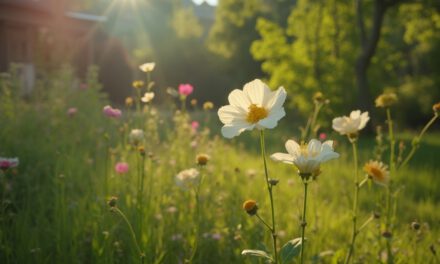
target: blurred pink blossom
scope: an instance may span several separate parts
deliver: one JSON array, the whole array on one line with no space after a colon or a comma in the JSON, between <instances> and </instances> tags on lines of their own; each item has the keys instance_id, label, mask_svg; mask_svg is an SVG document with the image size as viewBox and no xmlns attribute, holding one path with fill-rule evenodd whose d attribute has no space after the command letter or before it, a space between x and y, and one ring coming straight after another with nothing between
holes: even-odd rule
<instances>
[{"instance_id":1,"label":"blurred pink blossom","mask_svg":"<svg viewBox=\"0 0 440 264\"><path fill-rule=\"evenodd\" d=\"M115 166L115 171L119 174L124 174L128 172L129 168L129 167L128 163L124 162L118 162Z\"/></svg>"},{"instance_id":2,"label":"blurred pink blossom","mask_svg":"<svg viewBox=\"0 0 440 264\"><path fill-rule=\"evenodd\" d=\"M179 92L179 94L186 96L190 95L193 91L194 88L193 87L191 84L180 84L178 88Z\"/></svg>"},{"instance_id":3,"label":"blurred pink blossom","mask_svg":"<svg viewBox=\"0 0 440 264\"><path fill-rule=\"evenodd\" d=\"M77 108L73 107L72 107L68 109L67 114L69 117L73 117L77 112L78 111Z\"/></svg>"},{"instance_id":4,"label":"blurred pink blossom","mask_svg":"<svg viewBox=\"0 0 440 264\"><path fill-rule=\"evenodd\" d=\"M113 108L109 105L108 105L103 108L103 113L107 116L113 118L119 118L122 114L121 110L114 108Z\"/></svg>"},{"instance_id":5,"label":"blurred pink blossom","mask_svg":"<svg viewBox=\"0 0 440 264\"><path fill-rule=\"evenodd\" d=\"M80 87L81 90L85 90L88 89L88 84L86 83L81 83L79 87Z\"/></svg>"},{"instance_id":6,"label":"blurred pink blossom","mask_svg":"<svg viewBox=\"0 0 440 264\"><path fill-rule=\"evenodd\" d=\"M326 140L327 136L327 134L322 132L322 133L319 134L319 139L322 141Z\"/></svg>"},{"instance_id":7,"label":"blurred pink blossom","mask_svg":"<svg viewBox=\"0 0 440 264\"><path fill-rule=\"evenodd\" d=\"M6 158L0 157L0 169L5 171L6 170L10 168L17 167L19 163L19 162L18 158Z\"/></svg>"},{"instance_id":8,"label":"blurred pink blossom","mask_svg":"<svg viewBox=\"0 0 440 264\"><path fill-rule=\"evenodd\" d=\"M193 130L193 131L197 131L200 125L198 121L193 121L191 122L191 126Z\"/></svg>"}]
</instances>

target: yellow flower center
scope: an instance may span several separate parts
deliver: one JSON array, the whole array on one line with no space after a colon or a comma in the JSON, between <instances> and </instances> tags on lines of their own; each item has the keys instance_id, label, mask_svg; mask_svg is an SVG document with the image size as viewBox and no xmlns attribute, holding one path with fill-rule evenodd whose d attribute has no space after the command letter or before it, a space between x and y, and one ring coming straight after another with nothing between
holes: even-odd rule
<instances>
[{"instance_id":1,"label":"yellow flower center","mask_svg":"<svg viewBox=\"0 0 440 264\"><path fill-rule=\"evenodd\" d=\"M380 168L372 164L366 164L364 168L365 172L371 177L375 180L380 182L385 180L385 178L384 171Z\"/></svg>"},{"instance_id":2,"label":"yellow flower center","mask_svg":"<svg viewBox=\"0 0 440 264\"><path fill-rule=\"evenodd\" d=\"M254 124L268 116L268 111L263 107L259 107L255 104L251 104L249 107L249 111L247 116L246 119L247 122Z\"/></svg>"},{"instance_id":3,"label":"yellow flower center","mask_svg":"<svg viewBox=\"0 0 440 264\"><path fill-rule=\"evenodd\" d=\"M300 151L301 155L307 158L310 157L312 158L315 157L319 154L319 152L313 151L309 151L308 146L308 144L306 143L302 142L300 146Z\"/></svg>"}]
</instances>

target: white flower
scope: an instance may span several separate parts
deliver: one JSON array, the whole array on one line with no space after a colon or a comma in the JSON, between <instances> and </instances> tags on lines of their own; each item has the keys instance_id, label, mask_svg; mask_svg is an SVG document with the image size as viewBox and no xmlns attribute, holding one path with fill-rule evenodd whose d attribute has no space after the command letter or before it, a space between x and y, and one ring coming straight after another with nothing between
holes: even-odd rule
<instances>
[{"instance_id":1,"label":"white flower","mask_svg":"<svg viewBox=\"0 0 440 264\"><path fill-rule=\"evenodd\" d=\"M139 66L139 69L144 72L149 72L153 71L155 67L155 63L153 62L148 62L150 63L145 63Z\"/></svg>"},{"instance_id":2,"label":"white flower","mask_svg":"<svg viewBox=\"0 0 440 264\"><path fill-rule=\"evenodd\" d=\"M155 95L154 92L146 92L142 98L141 97L141 101L147 103L151 102Z\"/></svg>"},{"instance_id":3,"label":"white flower","mask_svg":"<svg viewBox=\"0 0 440 264\"><path fill-rule=\"evenodd\" d=\"M334 159L339 157L339 154L333 151L333 141L329 140L322 143L319 140L313 139L307 144L300 145L293 140L288 140L285 145L286 149L288 153L276 153L271 155L271 158L276 161L280 161L289 164L293 164L298 168L299 173L304 174L309 174L317 176L320 171L320 164L329 160Z\"/></svg>"},{"instance_id":4,"label":"white flower","mask_svg":"<svg viewBox=\"0 0 440 264\"><path fill-rule=\"evenodd\" d=\"M144 138L144 131L140 129L134 129L130 131L129 138L130 142L136 145L140 143Z\"/></svg>"},{"instance_id":5,"label":"white flower","mask_svg":"<svg viewBox=\"0 0 440 264\"><path fill-rule=\"evenodd\" d=\"M199 177L200 174L198 170L194 168L189 168L191 169L184 170L180 172L176 175L176 183L178 186L186 189L197 184Z\"/></svg>"},{"instance_id":6,"label":"white flower","mask_svg":"<svg viewBox=\"0 0 440 264\"><path fill-rule=\"evenodd\" d=\"M271 91L268 86L258 79L246 84L242 90L236 89L231 92L228 98L230 105L221 107L218 111L219 118L224 125L221 131L223 136L227 138L231 138L240 134L246 130L251 130L255 128L260 129L268 128L271 129L275 127L280 119L285 115L283 104L286 98L286 91L282 86L276 91Z\"/></svg>"},{"instance_id":7,"label":"white flower","mask_svg":"<svg viewBox=\"0 0 440 264\"><path fill-rule=\"evenodd\" d=\"M342 135L347 135L356 134L357 132L365 127L370 118L369 117L368 112L364 112L362 115L360 110L356 110L351 112L349 117L346 116L334 118L332 122L332 126L334 130L338 132Z\"/></svg>"}]
</instances>

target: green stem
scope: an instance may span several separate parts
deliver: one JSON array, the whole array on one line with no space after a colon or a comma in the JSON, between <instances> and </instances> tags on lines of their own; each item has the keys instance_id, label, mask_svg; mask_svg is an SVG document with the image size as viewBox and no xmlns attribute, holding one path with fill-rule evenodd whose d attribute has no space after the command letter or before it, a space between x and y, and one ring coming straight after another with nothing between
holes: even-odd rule
<instances>
[{"instance_id":1,"label":"green stem","mask_svg":"<svg viewBox=\"0 0 440 264\"><path fill-rule=\"evenodd\" d=\"M354 160L354 172L355 178L354 182L355 184L354 197L352 213L353 217L352 219L353 225L352 232L351 241L347 255L344 264L350 263L352 256L354 259L355 247L355 242L358 232L356 225L357 227L357 219L358 203L358 199L359 189L360 185L358 181L358 161L357 146L356 141L352 141L353 154Z\"/></svg>"},{"instance_id":2,"label":"green stem","mask_svg":"<svg viewBox=\"0 0 440 264\"><path fill-rule=\"evenodd\" d=\"M278 262L277 244L276 231L275 213L274 208L273 195L272 190L272 186L269 181L267 165L266 161L265 146L264 134L264 130L260 130L260 137L261 153L264 165L265 174L265 178L269 195L271 207L272 224L272 228L271 230L273 243L274 259L274 263L277 264Z\"/></svg>"},{"instance_id":3,"label":"green stem","mask_svg":"<svg viewBox=\"0 0 440 264\"><path fill-rule=\"evenodd\" d=\"M144 168L144 164L145 160L143 155L140 157L138 157L138 161L140 161L139 169L140 179L140 187L138 196L139 214L140 223L139 224L139 230L140 242L142 243L143 226L144 216L143 218L144 207L143 200L144 180L145 172Z\"/></svg>"},{"instance_id":4,"label":"green stem","mask_svg":"<svg viewBox=\"0 0 440 264\"><path fill-rule=\"evenodd\" d=\"M389 133L390 149L390 159L389 163L390 167L390 178L392 179L395 175L394 176L395 170L395 163L394 159L395 151L395 140L393 130L393 121L392 121L390 108L387 108L386 112L387 114L387 120ZM391 195L391 181L387 187L386 198L386 223L385 225L386 231L391 232ZM394 263L393 258L392 251L391 238L386 238L387 252L387 263L390 264Z\"/></svg>"},{"instance_id":5,"label":"green stem","mask_svg":"<svg viewBox=\"0 0 440 264\"><path fill-rule=\"evenodd\" d=\"M119 208L115 207L113 207L112 210L120 215L126 223L129 228L130 232L134 242L135 242L136 248L137 249L140 256L141 263L143 263L144 257L145 257L143 252L141 250L139 245L134 231L133 228L128 219L125 215Z\"/></svg>"},{"instance_id":6,"label":"green stem","mask_svg":"<svg viewBox=\"0 0 440 264\"><path fill-rule=\"evenodd\" d=\"M256 214L256 216L270 231L271 233L272 231L271 225L270 227L266 222L266 221L263 220L260 216L261 215Z\"/></svg>"},{"instance_id":7,"label":"green stem","mask_svg":"<svg viewBox=\"0 0 440 264\"><path fill-rule=\"evenodd\" d=\"M305 229L307 224L306 219L307 198L307 190L308 184L307 180L303 180L304 186L304 196L303 211L301 227L302 228L301 235L301 252L300 263L302 264L304 260L304 256L305 240Z\"/></svg>"},{"instance_id":8,"label":"green stem","mask_svg":"<svg viewBox=\"0 0 440 264\"><path fill-rule=\"evenodd\" d=\"M435 114L428 123L427 123L418 136L414 138L413 142L412 147L409 154L408 155L399 167L404 167L414 155L419 143L423 136L429 128L436 120L439 117L437 116L439 115Z\"/></svg>"},{"instance_id":9,"label":"green stem","mask_svg":"<svg viewBox=\"0 0 440 264\"><path fill-rule=\"evenodd\" d=\"M369 218L359 227L358 232L358 233L366 227L370 222L374 220L374 215L371 215L373 216L369 216L371 217Z\"/></svg>"}]
</instances>

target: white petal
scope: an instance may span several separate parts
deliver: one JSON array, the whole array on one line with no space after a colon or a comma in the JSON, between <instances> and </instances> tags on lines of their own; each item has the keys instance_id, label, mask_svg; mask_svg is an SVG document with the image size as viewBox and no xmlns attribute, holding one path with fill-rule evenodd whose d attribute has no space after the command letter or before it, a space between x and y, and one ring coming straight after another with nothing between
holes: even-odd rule
<instances>
[{"instance_id":1,"label":"white petal","mask_svg":"<svg viewBox=\"0 0 440 264\"><path fill-rule=\"evenodd\" d=\"M332 120L332 127L335 131L340 132L341 132L342 128L343 128L344 118L342 117L337 117Z\"/></svg>"},{"instance_id":2,"label":"white petal","mask_svg":"<svg viewBox=\"0 0 440 264\"><path fill-rule=\"evenodd\" d=\"M321 149L321 143L320 141L315 139L311 139L308 144L308 152L311 153L320 153Z\"/></svg>"},{"instance_id":3,"label":"white petal","mask_svg":"<svg viewBox=\"0 0 440 264\"><path fill-rule=\"evenodd\" d=\"M354 110L356 111L352 111L350 114L350 118L352 119L356 119L359 118L359 117L361 113L361 111L359 110Z\"/></svg>"},{"instance_id":4,"label":"white petal","mask_svg":"<svg viewBox=\"0 0 440 264\"><path fill-rule=\"evenodd\" d=\"M364 112L360 117L361 119L360 123L358 127L359 130L363 129L366 125L370 118L369 117L369 116L368 112Z\"/></svg>"},{"instance_id":5,"label":"white petal","mask_svg":"<svg viewBox=\"0 0 440 264\"><path fill-rule=\"evenodd\" d=\"M251 130L253 129L255 125L251 125L243 122L236 122L238 123L234 123L223 126L221 130L222 135L226 138L232 138L239 135L244 131L247 130Z\"/></svg>"},{"instance_id":6,"label":"white petal","mask_svg":"<svg viewBox=\"0 0 440 264\"><path fill-rule=\"evenodd\" d=\"M321 163L324 162L325 162L332 159L339 158L340 155L338 153L331 151L323 151L318 157L318 158Z\"/></svg>"},{"instance_id":7,"label":"white petal","mask_svg":"<svg viewBox=\"0 0 440 264\"><path fill-rule=\"evenodd\" d=\"M229 105L221 107L218 111L218 115L220 119L223 124L229 124L235 121L242 120L244 121L246 114L239 108L235 106Z\"/></svg>"},{"instance_id":8,"label":"white petal","mask_svg":"<svg viewBox=\"0 0 440 264\"><path fill-rule=\"evenodd\" d=\"M325 147L330 147L331 150L333 150L333 142L332 140L328 140L322 143L323 150Z\"/></svg>"},{"instance_id":9,"label":"white petal","mask_svg":"<svg viewBox=\"0 0 440 264\"><path fill-rule=\"evenodd\" d=\"M285 101L287 94L284 88L282 87L280 87L276 92L270 93L273 95L265 105L266 109L270 109L268 110L274 109L281 108L283 105Z\"/></svg>"},{"instance_id":10,"label":"white petal","mask_svg":"<svg viewBox=\"0 0 440 264\"><path fill-rule=\"evenodd\" d=\"M245 85L243 89L244 93L247 95L249 99L252 104L256 104L258 106L263 106L264 100L266 98L270 95L271 91L270 90L261 80L257 79L254 80L246 84Z\"/></svg>"},{"instance_id":11,"label":"white petal","mask_svg":"<svg viewBox=\"0 0 440 264\"><path fill-rule=\"evenodd\" d=\"M283 108L281 108L277 111L273 113L270 113L268 117L259 121L258 124L259 125L265 128L271 129L275 127L280 119L285 116L285 112Z\"/></svg>"},{"instance_id":12,"label":"white petal","mask_svg":"<svg viewBox=\"0 0 440 264\"><path fill-rule=\"evenodd\" d=\"M285 144L285 147L288 153L295 156L300 152L300 147L298 143L296 141L292 140L288 140Z\"/></svg>"},{"instance_id":13,"label":"white petal","mask_svg":"<svg viewBox=\"0 0 440 264\"><path fill-rule=\"evenodd\" d=\"M286 153L275 153L270 156L272 160L277 161L283 162L286 163L293 164L293 157L290 155Z\"/></svg>"},{"instance_id":14,"label":"white petal","mask_svg":"<svg viewBox=\"0 0 440 264\"><path fill-rule=\"evenodd\" d=\"M229 94L228 99L229 103L234 106L238 107L244 110L245 111L247 111L251 103L246 94L242 91L238 89L235 89Z\"/></svg>"}]
</instances>

